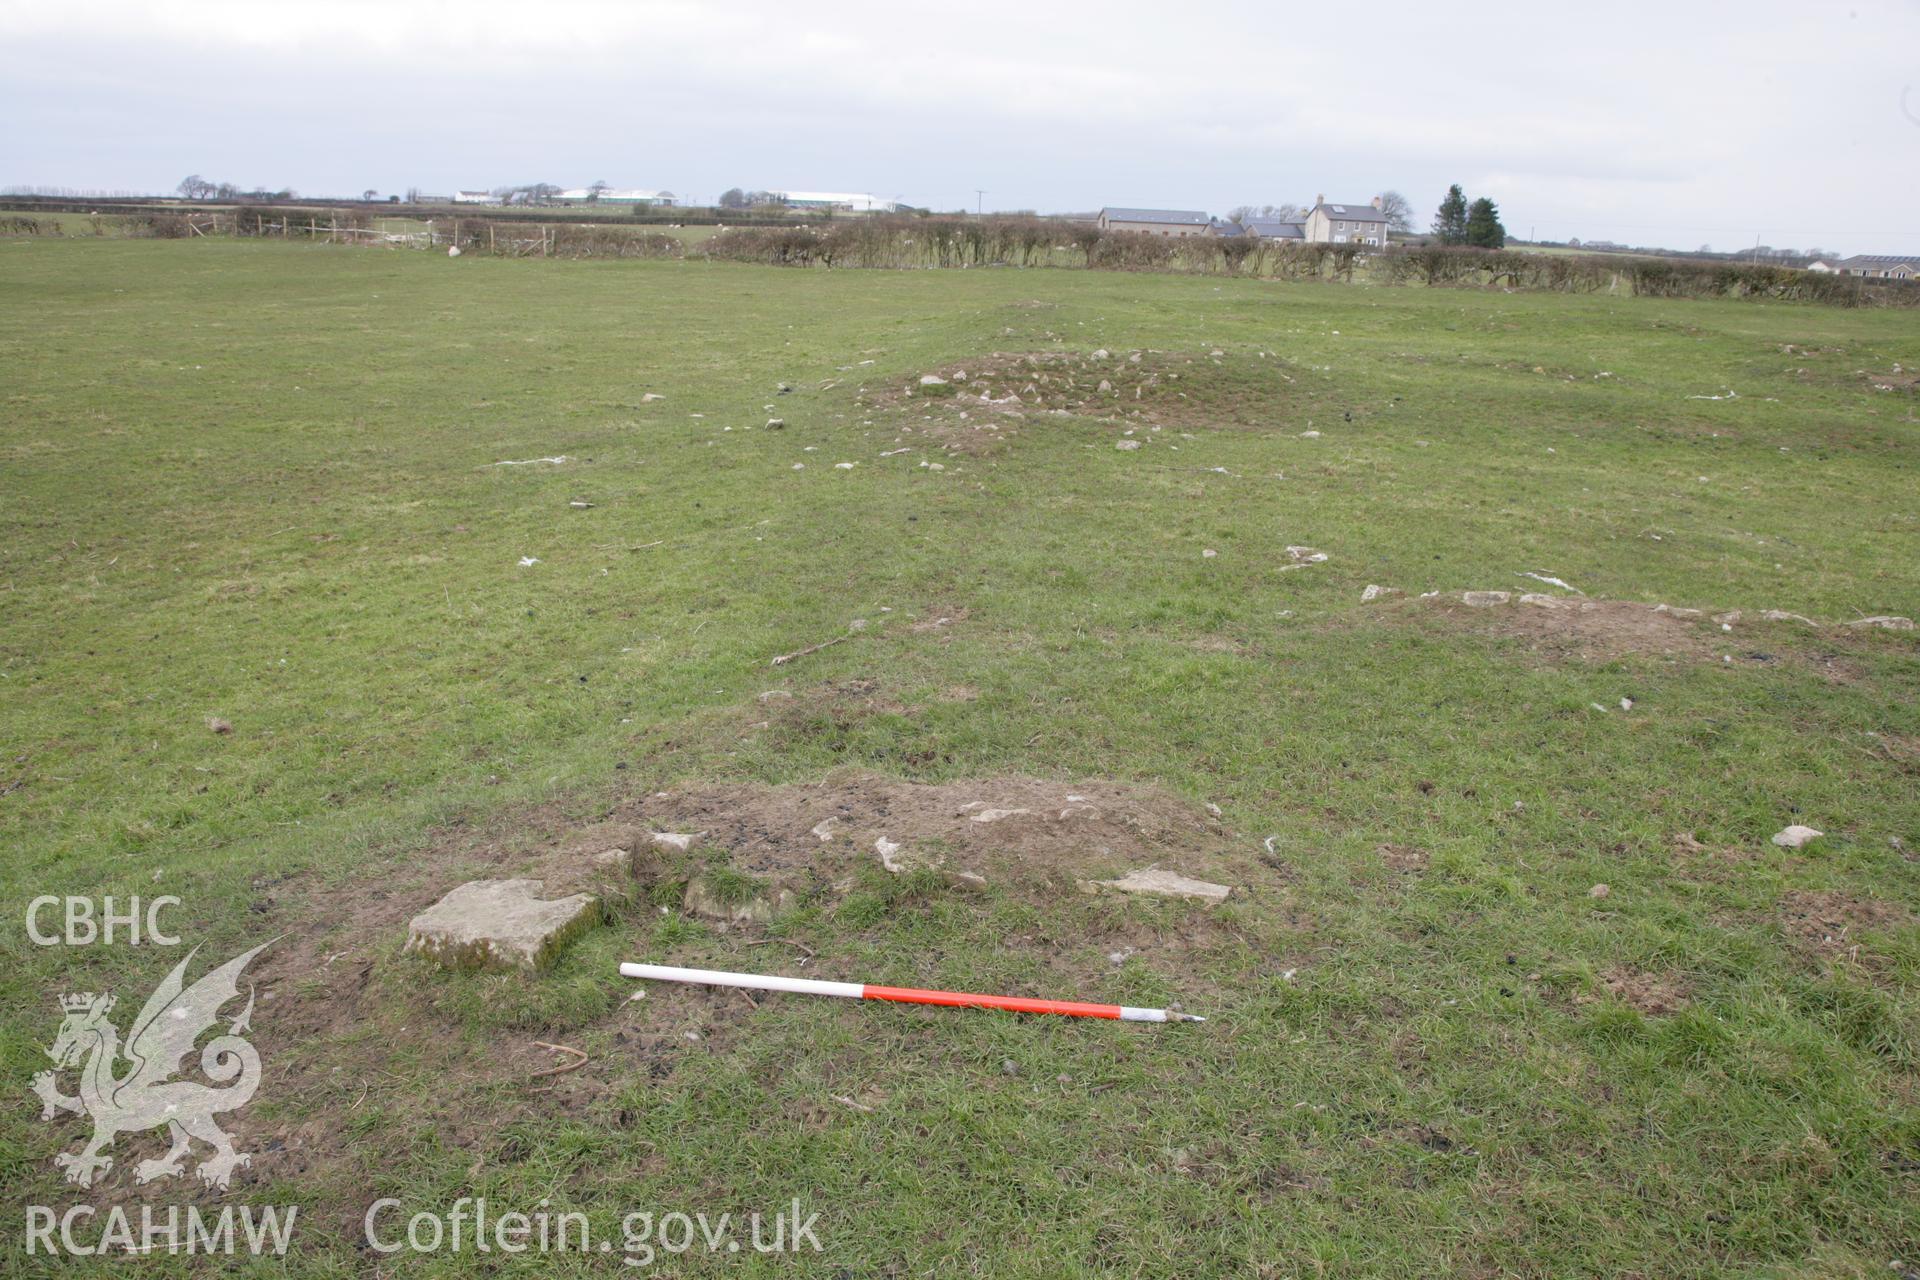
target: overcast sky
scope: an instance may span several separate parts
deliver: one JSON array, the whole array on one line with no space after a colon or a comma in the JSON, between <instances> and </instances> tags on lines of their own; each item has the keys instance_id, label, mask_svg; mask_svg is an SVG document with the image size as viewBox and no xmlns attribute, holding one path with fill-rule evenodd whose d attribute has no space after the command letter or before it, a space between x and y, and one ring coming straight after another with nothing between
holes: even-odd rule
<instances>
[{"instance_id":1,"label":"overcast sky","mask_svg":"<svg viewBox=\"0 0 1920 1280\"><path fill-rule=\"evenodd\" d=\"M1920 252L1920 0L1478 4L1165 3L860 0L707 3L354 0L0 0L0 184L163 192L188 174L322 195L547 182L664 188L707 200L729 187L867 191L941 209L975 206L1062 212L1115 204L1225 210L1246 203L1365 200L1386 187L1406 193L1423 228L1450 181L1496 199L1513 234L1727 249L1755 244L1862 252Z\"/></svg>"}]
</instances>

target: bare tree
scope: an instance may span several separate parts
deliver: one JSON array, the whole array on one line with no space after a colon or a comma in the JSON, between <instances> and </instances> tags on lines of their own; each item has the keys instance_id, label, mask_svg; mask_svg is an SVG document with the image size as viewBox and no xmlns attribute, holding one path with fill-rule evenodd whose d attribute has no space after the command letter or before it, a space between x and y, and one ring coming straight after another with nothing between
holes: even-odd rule
<instances>
[{"instance_id":1,"label":"bare tree","mask_svg":"<svg viewBox=\"0 0 1920 1280\"><path fill-rule=\"evenodd\" d=\"M215 186L197 174L192 174L182 180L176 189L179 195L186 199L202 199L213 192Z\"/></svg>"},{"instance_id":2,"label":"bare tree","mask_svg":"<svg viewBox=\"0 0 1920 1280\"><path fill-rule=\"evenodd\" d=\"M1412 206L1404 195L1393 189L1383 192L1380 199L1380 210L1387 220L1389 231L1406 235L1412 231Z\"/></svg>"},{"instance_id":3,"label":"bare tree","mask_svg":"<svg viewBox=\"0 0 1920 1280\"><path fill-rule=\"evenodd\" d=\"M1228 213L1229 221L1243 225L1253 219L1273 220L1291 222L1302 221L1307 211L1292 203L1237 206Z\"/></svg>"},{"instance_id":4,"label":"bare tree","mask_svg":"<svg viewBox=\"0 0 1920 1280\"><path fill-rule=\"evenodd\" d=\"M375 200L378 194L377 190L373 188L367 188L361 194L361 200L365 202L371 202Z\"/></svg>"},{"instance_id":5,"label":"bare tree","mask_svg":"<svg viewBox=\"0 0 1920 1280\"><path fill-rule=\"evenodd\" d=\"M604 179L596 179L588 188L587 198L589 202L597 202L610 188L610 184Z\"/></svg>"}]
</instances>

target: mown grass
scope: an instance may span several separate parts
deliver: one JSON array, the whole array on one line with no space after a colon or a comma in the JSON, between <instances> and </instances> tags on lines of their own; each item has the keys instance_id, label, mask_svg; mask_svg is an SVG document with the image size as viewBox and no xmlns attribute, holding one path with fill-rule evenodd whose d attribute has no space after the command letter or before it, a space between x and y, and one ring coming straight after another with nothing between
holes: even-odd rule
<instances>
[{"instance_id":1,"label":"mown grass","mask_svg":"<svg viewBox=\"0 0 1920 1280\"><path fill-rule=\"evenodd\" d=\"M114 989L130 1011L174 957L145 950L28 946L24 906L35 894L180 894L174 925L216 957L289 929L370 964L357 1019L280 1055L344 1083L261 1093L241 1128L255 1147L317 1124L332 1155L233 1194L310 1205L290 1274L356 1274L359 1214L376 1193L435 1208L461 1197L584 1208L607 1231L630 1209L740 1211L804 1198L823 1213L812 1274L1878 1275L1914 1253L1916 931L1908 915L1814 954L1781 928L1787 894L1914 902L1920 659L1911 635L1739 624L1718 661L1633 654L1583 661L1358 601L1362 587L1529 589L1523 569L1561 576L1594 597L1847 618L1920 612L1915 401L1859 374L1920 365L1920 336L1901 314L1758 305L1293 285L1077 272L787 272L704 263L520 262L271 244L22 241L1 246L0 822L9 913L0 1058L23 1091L70 989ZM1145 1028L771 999L752 1009L661 992L629 1005L619 958L781 968L781 955L634 899L540 980L425 973L346 907L368 879L405 888L456 820L531 846L629 796L687 781L806 781L848 765L925 781L1017 774L1152 781L1221 811L1270 870L1190 952L1105 962L1113 922L1198 937L1189 907L951 894L873 876L775 926L847 977L1038 993L1074 972L1086 998L1183 1003L1214 1018L1203 1027ZM853 397L992 352L1104 347L1192 355L1188 416L1131 454L1090 419L1032 418L989 457L893 450L897 429ZM741 735L758 691L861 677L912 710ZM50 1162L81 1135L18 1106L0 1119L0 1168L18 1203L71 1203ZM535 1037L588 1049L597 1090L570 1107L494 1062ZM1684 1007L1643 1014L1605 987L1622 970L1673 980ZM492 1257L493 1274L594 1274L608 1260ZM773 1260L686 1254L679 1271L760 1275ZM261 1028L331 989L321 973L260 1011ZM870 629L777 672L768 659L841 633L859 616ZM473 1258L399 1259L397 1274L471 1275ZM1793 820L1829 833L1798 855L1766 844ZM963 622L916 634L904 616L965 608ZM1327 564L1281 572L1291 543L1329 551ZM1424 871L1389 865L1383 845L1420 850Z\"/></svg>"}]
</instances>

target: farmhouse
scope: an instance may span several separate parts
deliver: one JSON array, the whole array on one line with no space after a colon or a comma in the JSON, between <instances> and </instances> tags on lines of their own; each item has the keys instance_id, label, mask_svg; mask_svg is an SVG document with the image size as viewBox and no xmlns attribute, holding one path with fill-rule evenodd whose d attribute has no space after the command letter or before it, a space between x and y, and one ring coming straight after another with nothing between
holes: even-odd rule
<instances>
[{"instance_id":1,"label":"farmhouse","mask_svg":"<svg viewBox=\"0 0 1920 1280\"><path fill-rule=\"evenodd\" d=\"M898 203L867 193L791 191L779 193L791 208L831 211L888 213L896 211Z\"/></svg>"},{"instance_id":2,"label":"farmhouse","mask_svg":"<svg viewBox=\"0 0 1920 1280\"><path fill-rule=\"evenodd\" d=\"M497 204L501 201L490 192L477 190L461 190L454 192L451 203L460 204Z\"/></svg>"},{"instance_id":3,"label":"farmhouse","mask_svg":"<svg viewBox=\"0 0 1920 1280\"><path fill-rule=\"evenodd\" d=\"M1316 203L1304 222L1304 239L1316 243L1346 243L1383 246L1387 243L1387 218L1381 209L1382 199L1376 195L1368 205L1327 204L1322 194L1316 197Z\"/></svg>"},{"instance_id":4,"label":"farmhouse","mask_svg":"<svg viewBox=\"0 0 1920 1280\"><path fill-rule=\"evenodd\" d=\"M1840 260L1822 259L1809 264L1808 270L1858 276L1907 280L1920 278L1920 256L1905 257L1894 255L1856 255Z\"/></svg>"},{"instance_id":5,"label":"farmhouse","mask_svg":"<svg viewBox=\"0 0 1920 1280\"><path fill-rule=\"evenodd\" d=\"M1096 223L1101 230L1135 232L1154 235L1182 237L1208 234L1211 219L1207 213L1198 211L1108 207L1101 210Z\"/></svg>"}]
</instances>

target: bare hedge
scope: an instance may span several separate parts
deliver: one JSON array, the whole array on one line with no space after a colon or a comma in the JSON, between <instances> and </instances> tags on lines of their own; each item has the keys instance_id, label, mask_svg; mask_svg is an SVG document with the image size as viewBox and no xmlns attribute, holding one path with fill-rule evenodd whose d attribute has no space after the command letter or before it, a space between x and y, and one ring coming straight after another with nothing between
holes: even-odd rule
<instances>
[{"instance_id":1,"label":"bare hedge","mask_svg":"<svg viewBox=\"0 0 1920 1280\"><path fill-rule=\"evenodd\" d=\"M1059 266L1280 279L1371 280L1386 284L1524 289L1564 292L1627 292L1637 296L1777 300L1847 306L1920 306L1920 282L1877 281L1761 264L1550 254L1431 245L1366 252L1359 246L1244 237L1162 237L1031 218L937 218L845 220L821 226L728 229L708 241L702 251L710 257L775 265L874 268L942 268Z\"/></svg>"}]
</instances>

